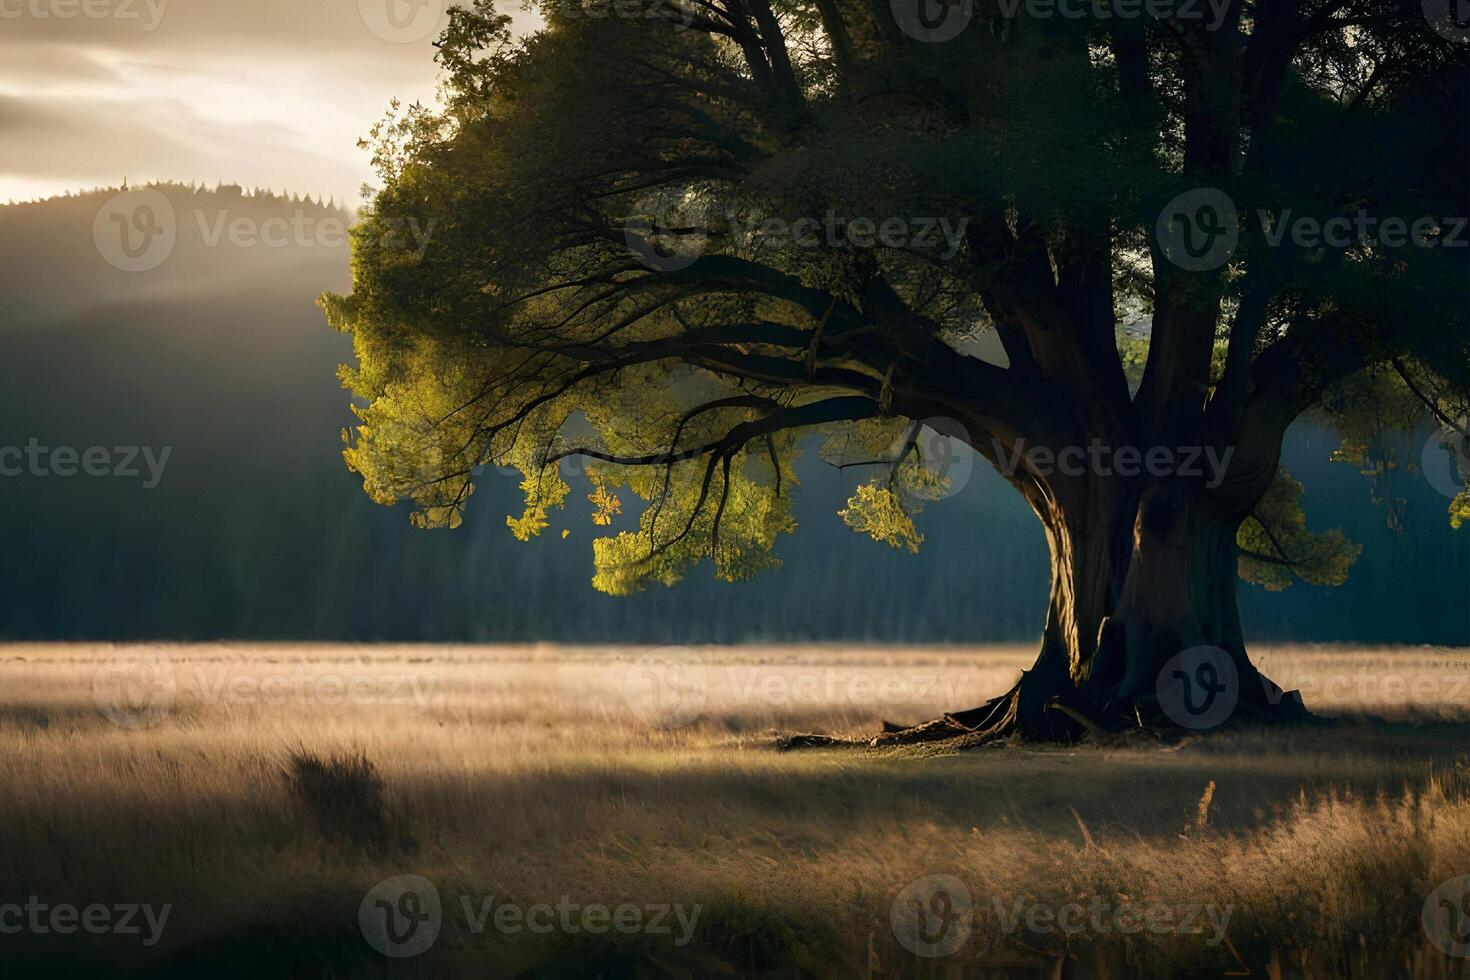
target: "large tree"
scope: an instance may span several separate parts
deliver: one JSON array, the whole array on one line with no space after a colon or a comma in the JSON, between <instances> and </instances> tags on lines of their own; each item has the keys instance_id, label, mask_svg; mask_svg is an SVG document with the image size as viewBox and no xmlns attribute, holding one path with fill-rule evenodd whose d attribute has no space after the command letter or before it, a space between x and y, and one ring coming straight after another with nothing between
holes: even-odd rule
<instances>
[{"instance_id":1,"label":"large tree","mask_svg":"<svg viewBox=\"0 0 1470 980\"><path fill-rule=\"evenodd\" d=\"M438 49L445 84L439 105L392 115L373 135L382 185L355 232L354 293L324 300L331 322L353 334L359 365L344 376L361 405L345 456L379 502L413 498L424 526L457 526L479 467L512 465L523 474L527 510L508 524L521 539L538 533L571 491L557 464L573 455L589 460L594 523L609 525L628 491L645 501L637 529L595 541L595 586L615 594L675 582L704 560L730 581L770 568L777 536L791 531L792 462L810 431L823 431L828 462L881 464L841 513L850 526L897 547L918 548L913 509L943 494L944 467L925 451L935 428L992 462L1041 519L1051 554L1052 590L1038 660L1007 695L924 730L929 734L1071 736L1084 729L1169 723L1157 700L1159 671L1185 649L1218 648L1237 674L1241 715L1273 718L1299 709L1250 664L1236 606L1237 573L1339 580L1354 554L1340 536L1309 534L1296 506L1301 487L1278 467L1286 428L1309 409L1341 421L1349 453L1366 459L1385 419L1406 427L1430 416L1463 438L1470 365L1467 241L1467 49L1451 22L1431 23L1415 0L1229 0L1156 5L858 0L622 0L546 4L541 28L518 38L487 0L454 11Z\"/></svg>"}]
</instances>

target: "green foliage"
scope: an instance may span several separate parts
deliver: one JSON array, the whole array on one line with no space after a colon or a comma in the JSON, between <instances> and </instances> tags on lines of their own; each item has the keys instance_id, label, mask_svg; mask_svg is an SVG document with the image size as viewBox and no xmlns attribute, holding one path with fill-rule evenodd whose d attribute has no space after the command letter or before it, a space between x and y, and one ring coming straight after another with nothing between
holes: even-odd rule
<instances>
[{"instance_id":1,"label":"green foliage","mask_svg":"<svg viewBox=\"0 0 1470 980\"><path fill-rule=\"evenodd\" d=\"M1453 528L1458 529L1468 521L1470 521L1470 489L1457 495L1452 501L1450 509L1450 523Z\"/></svg>"},{"instance_id":2,"label":"green foliage","mask_svg":"<svg viewBox=\"0 0 1470 980\"><path fill-rule=\"evenodd\" d=\"M855 531L867 534L877 541L887 542L893 548L917 553L924 536L917 532L911 517L904 511L898 494L884 486L868 483L859 486L845 509L839 512L845 523Z\"/></svg>"},{"instance_id":3,"label":"green foliage","mask_svg":"<svg viewBox=\"0 0 1470 980\"><path fill-rule=\"evenodd\" d=\"M1357 467L1370 481L1373 503L1386 507L1389 525L1398 529L1405 500L1392 492L1391 477L1399 470L1420 478L1423 434L1433 425L1455 434L1470 422L1470 403L1463 392L1435 377L1433 371L1411 358L1389 365L1380 365L1357 374L1331 389L1316 410L1317 418L1340 434L1342 442L1331 458ZM1451 500L1448 519L1453 530L1464 524L1462 494ZM1470 480L1470 463L1453 462L1463 479Z\"/></svg>"},{"instance_id":4,"label":"green foliage","mask_svg":"<svg viewBox=\"0 0 1470 980\"><path fill-rule=\"evenodd\" d=\"M1361 553L1361 547L1348 540L1339 528L1317 533L1308 530L1301 502L1303 486L1282 468L1252 514L1241 526L1236 542L1240 550L1239 573L1243 579L1272 591L1282 591L1299 579L1312 584L1338 586L1346 581L1349 571Z\"/></svg>"},{"instance_id":5,"label":"green foliage","mask_svg":"<svg viewBox=\"0 0 1470 980\"><path fill-rule=\"evenodd\" d=\"M352 334L358 365L341 373L359 405L344 457L377 502L413 501L421 527L457 527L481 466L510 466L521 472L526 509L506 523L522 541L542 532L572 490L557 468L570 455L591 461L595 586L618 595L677 581L706 559L720 579L741 580L778 563L771 550L791 520L792 465L801 433L825 432L824 461L881 468L841 512L848 526L899 549L919 547L909 508L945 496L944 472L914 446L915 421L946 413L1022 435L1100 416L1127 427L1146 368L1164 377L1193 356L1199 368L1168 383L1157 403L1198 436L1223 388L1246 401L1266 385L1249 372L1253 356L1302 347L1296 380L1274 395L1284 403L1341 376L1337 350L1374 365L1408 355L1427 378L1448 379L1470 358L1452 329L1465 316L1443 285L1461 266L1444 250L1274 248L1247 222L1238 252L1223 269L1188 277L1162 266L1152 231L1162 203L1206 179L1191 156L1182 77L1197 69L1228 89L1238 80L1207 44L1187 45L1163 25L1070 22L969 30L953 44L907 43L884 5L782 3L649 8L646 16L580 16L560 4L542 4L545 26L517 41L490 0L454 8L436 55L445 74L440 106L395 108L368 140L382 185L354 232L353 295L322 300L331 325ZM1456 51L1417 20L1410 29L1316 30L1281 41L1294 56L1271 117L1269 168L1224 161L1206 172L1242 205L1329 214L1370 206L1383 214L1454 213L1462 188L1445 175L1466 154L1447 124L1427 133L1423 115L1463 116ZM1302 577L1329 582L1345 573L1347 542L1307 536L1295 495L1272 490L1261 511ZM1142 337L1094 340L1109 314L1191 324L1160 357ZM928 222L929 240L854 245L859 223L892 219ZM1245 317L1250 283L1272 297L1237 350L1237 387L1226 384L1232 320ZM993 330L1017 363L1005 371L963 355L968 345ZM1383 401L1388 418L1348 429L1347 455L1366 453L1369 429L1415 415ZM1222 141L1250 153L1237 133L1246 105L1225 105ZM1322 166L1323 147L1347 141L1362 151ZM1395 66L1382 90L1362 69L1377 62ZM1377 397L1348 384L1340 389L1344 407ZM403 228L434 229L426 248ZM1289 558L1263 549L1258 565ZM1249 567L1274 585L1278 572ZM1219 410L1234 425L1241 406Z\"/></svg>"},{"instance_id":6,"label":"green foliage","mask_svg":"<svg viewBox=\"0 0 1470 980\"><path fill-rule=\"evenodd\" d=\"M713 473L706 485L704 467L677 467L665 473L629 469L624 475L631 491L649 503L639 518L639 530L594 540L594 587L613 595L628 595L654 583L673 586L703 559L711 559L716 577L731 582L746 580L781 564L772 552L777 536L795 530L788 494L775 494L771 485L761 479L762 462L748 456L737 460L728 469ZM701 499L718 501L714 507L698 507Z\"/></svg>"}]
</instances>

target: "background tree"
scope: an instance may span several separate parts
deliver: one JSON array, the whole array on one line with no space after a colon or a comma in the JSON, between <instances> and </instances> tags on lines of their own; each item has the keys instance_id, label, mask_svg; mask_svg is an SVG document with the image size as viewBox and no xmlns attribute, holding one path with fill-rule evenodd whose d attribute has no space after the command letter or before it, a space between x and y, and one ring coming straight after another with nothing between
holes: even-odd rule
<instances>
[{"instance_id":1,"label":"background tree","mask_svg":"<svg viewBox=\"0 0 1470 980\"><path fill-rule=\"evenodd\" d=\"M842 512L851 527L900 548L920 547L912 511L943 492L926 419L996 465L1042 520L1053 561L1048 617L1037 662L1008 695L907 737L1069 736L1084 728L1169 723L1156 698L1161 669L1185 649L1218 647L1237 677L1241 713L1272 718L1300 710L1250 664L1236 607L1236 571L1278 587L1286 573L1339 582L1355 554L1349 542L1307 532L1296 483L1278 467L1283 433L1306 410L1325 413L1351 434L1346 455L1368 463L1382 425L1412 426L1430 415L1463 436L1470 379L1464 177L1470 169L1465 46L1413 4L1366 0L1228 0L1213 8L1180 4L1159 20L1104 7L1078 19L1006 2L918 8L911 0L660 0L544 6L545 27L517 41L488 1L452 13L438 51L446 75L443 104L392 115L372 139L384 185L356 230L353 295L324 299L331 323L352 332L360 365L343 376L362 404L345 456L379 502L413 498L423 526L457 526L478 468L491 462L523 473L526 511L508 522L518 538L537 534L571 491L556 465L571 454L591 460L593 523L608 524L629 492L645 501L637 529L595 541L595 586L614 594L677 581L705 559L722 579L741 580L773 565L776 538L794 529L789 503L801 432L823 430L828 462L886 462ZM1223 471L1120 472L1125 454L1199 449L1229 462ZM435 230L427 251L392 233L412 221ZM1114 463L1060 466L1090 446L1107 447ZM1147 337L1124 336L1121 323L1151 316Z\"/></svg>"}]
</instances>

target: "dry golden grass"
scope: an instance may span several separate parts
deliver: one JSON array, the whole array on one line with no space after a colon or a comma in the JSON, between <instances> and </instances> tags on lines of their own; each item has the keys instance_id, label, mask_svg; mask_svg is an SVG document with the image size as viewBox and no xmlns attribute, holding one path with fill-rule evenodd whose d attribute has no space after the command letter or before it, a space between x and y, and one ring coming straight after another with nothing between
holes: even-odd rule
<instances>
[{"instance_id":1,"label":"dry golden grass","mask_svg":"<svg viewBox=\"0 0 1470 980\"><path fill-rule=\"evenodd\" d=\"M1030 650L771 647L703 650L674 675L697 702L683 714L651 716L639 684L645 651L626 649L213 646L163 648L177 693L157 715L116 710L118 647L0 647L0 906L35 895L48 902L173 905L161 943L144 949L134 936L0 935L0 958L58 975L95 966L224 975L508 975L538 967L547 975L653 975L715 969L744 973L800 965L822 976L908 976L942 968L905 950L889 922L896 897L914 879L950 874L974 899L974 933L952 960L1048 977L1064 960L1076 975L1162 975L1247 969L1262 975L1465 976L1465 963L1435 949L1419 922L1428 895L1439 883L1470 872L1470 650L1260 648L1263 669L1341 724L1275 733L1233 732L1161 746L1001 747L937 757L902 751L775 751L774 731L874 732L882 719L913 723L1002 692L1031 658ZM473 932L460 909L460 897L518 903L678 904L700 912L690 944L649 936ZM358 906L375 883L403 873L430 878L444 899L443 935L422 959L389 961L370 949L357 927ZM1096 902L1140 908L1206 906L1230 917L1221 942L1197 934L1005 928L1008 910Z\"/></svg>"}]
</instances>

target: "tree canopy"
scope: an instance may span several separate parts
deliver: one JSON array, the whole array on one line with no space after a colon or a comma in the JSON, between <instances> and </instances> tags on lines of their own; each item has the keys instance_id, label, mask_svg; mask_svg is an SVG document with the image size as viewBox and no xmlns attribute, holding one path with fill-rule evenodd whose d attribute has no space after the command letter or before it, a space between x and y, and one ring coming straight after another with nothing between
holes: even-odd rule
<instances>
[{"instance_id":1,"label":"tree canopy","mask_svg":"<svg viewBox=\"0 0 1470 980\"><path fill-rule=\"evenodd\" d=\"M638 528L595 540L595 587L614 594L677 581L707 558L720 578L742 580L774 565L776 539L792 530L793 461L815 431L827 463L872 465L840 516L855 530L900 549L920 549L913 512L944 495L945 466L932 447L953 436L999 467L1018 446L1230 447L1231 463L1215 493L1238 518L1241 574L1275 589L1294 579L1340 583L1357 550L1338 533L1312 534L1300 509L1301 486L1279 467L1280 439L1292 420L1313 409L1345 433L1343 458L1371 470L1389 466L1379 434L1434 423L1463 441L1470 409L1470 236L1465 175L1470 172L1470 46L1407 0L1223 0L1218 5L1162 4L1163 16L1129 16L1123 2L1073 8L1001 1L947 6L931 0L560 0L542 5L543 27L519 38L489 0L453 10L437 53L444 73L440 105L395 111L370 138L382 184L354 231L354 292L323 299L331 324L352 333L359 365L342 370L360 419L345 455L375 501L414 500L420 525L456 527L483 465L514 466L524 477L525 511L507 522L522 540L540 532L573 492L557 465L571 455L588 460L590 521L602 527L638 497ZM1075 535L1100 492L1095 472L1075 479L1026 467L1004 473L1045 521ZM427 248L393 231L411 221L434 232ZM1470 494L1451 501L1455 523L1470 515Z\"/></svg>"}]
</instances>

